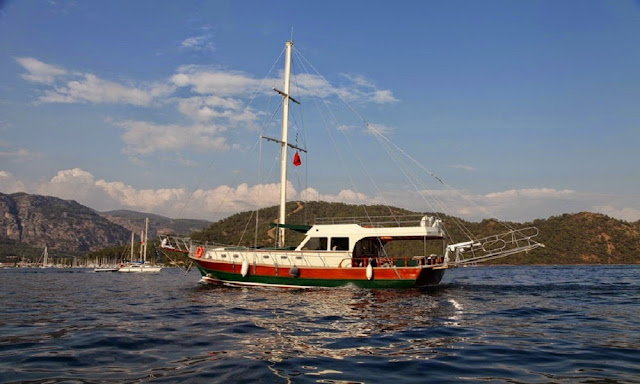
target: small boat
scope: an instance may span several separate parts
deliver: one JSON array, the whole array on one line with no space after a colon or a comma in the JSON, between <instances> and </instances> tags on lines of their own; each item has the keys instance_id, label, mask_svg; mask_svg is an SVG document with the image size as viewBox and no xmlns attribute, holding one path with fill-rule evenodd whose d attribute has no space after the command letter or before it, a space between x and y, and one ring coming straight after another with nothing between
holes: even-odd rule
<instances>
[{"instance_id":1,"label":"small boat","mask_svg":"<svg viewBox=\"0 0 640 384\"><path fill-rule=\"evenodd\" d=\"M274 226L277 230L276 245L272 247L223 246L197 242L186 238L162 237L161 249L186 253L200 271L204 283L250 286L266 286L303 288L353 286L365 288L396 288L421 287L439 284L447 269L529 251L544 245L535 241L538 231L535 227L520 229L509 228L505 233L479 238L471 236L465 241L451 244L442 219L432 215L379 217L319 218L311 225L294 225L286 223L287 149L297 150L293 160L294 165L299 165L298 151L307 152L303 149L288 142L288 117L289 101L299 102L289 96L292 41L285 42L284 91L273 89L282 96L282 135L279 140L266 137L262 138L281 144L280 167L280 206L278 222ZM425 246L417 249L435 249L429 244L438 242L440 254L409 254L392 257L386 249L389 244L398 242L419 242ZM305 233L304 239L295 247L285 247L285 229Z\"/></svg>"},{"instance_id":2,"label":"small boat","mask_svg":"<svg viewBox=\"0 0 640 384\"><path fill-rule=\"evenodd\" d=\"M116 267L97 267L99 268L94 268L94 272L118 272L120 268Z\"/></svg>"},{"instance_id":3,"label":"small boat","mask_svg":"<svg viewBox=\"0 0 640 384\"><path fill-rule=\"evenodd\" d=\"M145 218L145 230L141 234L140 261L133 261L133 251L134 237L132 232L131 245L131 253L130 262L122 263L117 267L117 272L124 273L157 273L161 271L162 267L147 262L148 225L149 218Z\"/></svg>"},{"instance_id":4,"label":"small boat","mask_svg":"<svg viewBox=\"0 0 640 384\"><path fill-rule=\"evenodd\" d=\"M117 272L128 273L157 273L161 271L162 267L143 263L129 262L130 263L122 264L117 270Z\"/></svg>"}]
</instances>

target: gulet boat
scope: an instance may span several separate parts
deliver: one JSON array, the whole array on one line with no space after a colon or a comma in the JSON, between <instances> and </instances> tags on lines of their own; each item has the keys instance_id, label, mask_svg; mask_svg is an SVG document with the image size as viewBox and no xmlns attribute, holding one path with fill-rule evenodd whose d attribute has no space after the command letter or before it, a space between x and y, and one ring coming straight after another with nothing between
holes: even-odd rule
<instances>
[{"instance_id":1,"label":"gulet boat","mask_svg":"<svg viewBox=\"0 0 640 384\"><path fill-rule=\"evenodd\" d=\"M291 148L305 153L304 149L288 142L288 114L290 100L299 103L289 95L292 42L288 41L285 46L284 80L283 91L276 90L282 97L282 126L280 139L265 138L281 146L280 167L280 205L278 222L274 226L278 229L275 247L222 246L208 243L199 243L187 238L165 237L161 238L161 249L186 253L199 270L205 283L253 286L295 287L300 288L354 286L365 288L396 288L421 287L438 284L447 269L460 266L473 265L479 262L529 251L544 245L533 240L538 234L537 228L512 229L500 234L479 238L471 237L466 241L451 244L442 219L432 215L380 217L357 217L316 219L312 225L296 225L286 223L287 149ZM421 242L426 250L429 243L439 243L440 254L410 254L399 256L390 256L386 249L389 244L399 242ZM285 229L305 233L304 239L296 247L285 247Z\"/></svg>"}]
</instances>

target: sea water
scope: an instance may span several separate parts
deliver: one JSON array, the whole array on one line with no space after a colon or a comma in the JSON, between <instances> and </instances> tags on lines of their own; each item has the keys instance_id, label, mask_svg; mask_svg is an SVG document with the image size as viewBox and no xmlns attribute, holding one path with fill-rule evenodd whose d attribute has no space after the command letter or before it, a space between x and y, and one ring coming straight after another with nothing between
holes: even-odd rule
<instances>
[{"instance_id":1,"label":"sea water","mask_svg":"<svg viewBox=\"0 0 640 384\"><path fill-rule=\"evenodd\" d=\"M160 274L97 273L83 269L0 269L0 382L74 383L117 382L323 383L420 383L497 382L520 383L640 383L640 266L547 266L543 267L474 267L449 270L440 286L427 289L369 290L354 288L302 290L266 288L240 288L200 285L198 273L165 268Z\"/></svg>"}]
</instances>

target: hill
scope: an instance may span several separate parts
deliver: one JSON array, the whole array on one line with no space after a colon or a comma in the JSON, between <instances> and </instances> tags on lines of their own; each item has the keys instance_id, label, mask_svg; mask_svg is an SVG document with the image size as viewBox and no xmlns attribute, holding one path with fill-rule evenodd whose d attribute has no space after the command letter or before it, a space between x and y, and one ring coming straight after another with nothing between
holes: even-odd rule
<instances>
[{"instance_id":1,"label":"hill","mask_svg":"<svg viewBox=\"0 0 640 384\"><path fill-rule=\"evenodd\" d=\"M565 214L527 223L501 223L494 220L484 220L480 222L471 222L442 214L437 214L444 220L446 230L454 241L466 241L461 230L452 223L458 221L478 238L507 231L505 225L514 228L536 227L541 231L536 240L547 246L527 253L493 261L502 264L640 264L640 221L630 223L600 214L585 212L574 214ZM275 222L278 216L278 206L258 210L258 229L256 230L256 212L242 212L212 224L207 229L193 233L191 237L197 240L236 245L252 246L256 244L260 246L274 246L273 229L269 229L269 223ZM319 217L387 216L391 215L422 214L408 211L400 208L381 206L360 206L337 203L315 202L302 203L298 202L287 203L288 223L309 224ZM288 230L287 239L287 246L297 245L304 235ZM410 249L394 249L395 252L415 252ZM253 239L257 232L257 242Z\"/></svg>"},{"instance_id":2,"label":"hill","mask_svg":"<svg viewBox=\"0 0 640 384\"><path fill-rule=\"evenodd\" d=\"M26 252L24 245L38 249L37 253L41 253L44 247L48 246L54 256L72 256L79 255L88 251L99 249L109 244L120 244L128 240L130 232L126 229L107 220L92 209L82 205L72 200L65 200L54 197L17 193L8 195L0 193L0 229L3 239L1 252L5 255L14 252L19 243L21 251L31 255L33 251Z\"/></svg>"},{"instance_id":3,"label":"hill","mask_svg":"<svg viewBox=\"0 0 640 384\"><path fill-rule=\"evenodd\" d=\"M195 231L201 230L211 225L211 221L190 219L173 219L158 215L127 210L116 210L112 211L102 212L99 214L110 221L138 234L144 228L144 224L145 218L149 218L149 238L155 238L159 235L166 235L170 234L183 235L187 236L191 233Z\"/></svg>"},{"instance_id":4,"label":"hill","mask_svg":"<svg viewBox=\"0 0 640 384\"><path fill-rule=\"evenodd\" d=\"M268 226L278 218L278 207L274 206L254 212L242 212L213 223L202 220L172 219L157 215L124 210L101 213L71 200L64 200L54 197L18 193L9 195L0 193L0 257L14 256L39 257L46 244L54 257L84 255L89 252L129 243L131 231L138 233L143 229L145 216L150 219L149 236L152 240L159 234L190 235L196 240L236 245L252 246L256 244L262 246L274 246L275 230ZM537 249L529 253L498 260L495 263L529 264L640 264L640 221L630 223L599 214L584 212L575 214L566 214L538 220L528 223L500 223L494 220L471 222L442 214L437 215L444 220L446 230L454 242L466 240L458 226L453 224L457 221L478 237L505 232L504 224L514 228L535 226L541 231L536 240L545 244L546 248ZM400 208L383 206L366 206L321 202L291 202L287 204L288 223L309 224L319 217L348 217L404 215L423 215ZM287 245L297 245L304 235L299 233L288 230ZM392 247L392 252L415 252L410 249Z\"/></svg>"},{"instance_id":5,"label":"hill","mask_svg":"<svg viewBox=\"0 0 640 384\"><path fill-rule=\"evenodd\" d=\"M557 257L555 264L636 264L640 263L640 222L630 223L612 218L605 215L587 212L582 212L575 214L565 214L558 216L554 216L544 220L536 220L531 224L538 227L540 231L540 241L546 244L548 248L538 250L535 255L541 260ZM523 256L518 256L517 260L521 260Z\"/></svg>"},{"instance_id":6,"label":"hill","mask_svg":"<svg viewBox=\"0 0 640 384\"><path fill-rule=\"evenodd\" d=\"M13 261L20 257L35 259L41 256L43 248L47 246L52 257L82 256L88 252L129 243L132 230L138 235L144 228L144 217L150 218L149 238L154 239L159 234L187 234L205 227L211 223L205 220L171 219L162 216L124 210L101 213L71 200L64 200L56 197L26 194L27 193L4 194L0 193L0 259Z\"/></svg>"}]
</instances>

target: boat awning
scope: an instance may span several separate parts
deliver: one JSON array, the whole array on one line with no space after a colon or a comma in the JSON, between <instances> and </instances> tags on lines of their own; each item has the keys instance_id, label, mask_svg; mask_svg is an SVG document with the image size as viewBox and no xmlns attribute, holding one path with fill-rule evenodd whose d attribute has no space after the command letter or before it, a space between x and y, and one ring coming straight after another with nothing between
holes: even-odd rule
<instances>
[{"instance_id":1,"label":"boat awning","mask_svg":"<svg viewBox=\"0 0 640 384\"><path fill-rule=\"evenodd\" d=\"M310 225L290 224L289 224L270 223L269 226L272 227L282 228L289 229L302 233L306 233L311 227Z\"/></svg>"}]
</instances>

